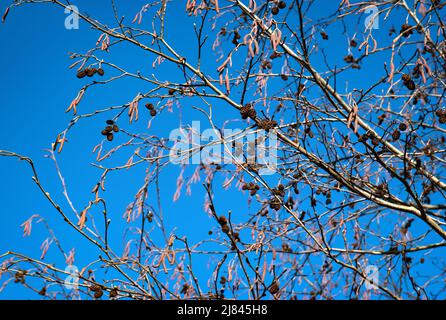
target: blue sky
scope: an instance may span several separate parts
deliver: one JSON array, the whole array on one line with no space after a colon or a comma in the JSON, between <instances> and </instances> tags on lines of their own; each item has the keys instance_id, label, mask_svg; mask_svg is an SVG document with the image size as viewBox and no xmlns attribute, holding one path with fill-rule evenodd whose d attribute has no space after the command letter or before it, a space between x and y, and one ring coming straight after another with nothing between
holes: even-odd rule
<instances>
[{"instance_id":1,"label":"blue sky","mask_svg":"<svg viewBox=\"0 0 446 320\"><path fill-rule=\"evenodd\" d=\"M0 133L2 137L0 149L9 150L30 157L34 160L44 186L64 208L69 209L61 193L61 186L53 162L44 156L59 132L65 129L72 116L64 112L78 91L89 79L80 81L75 77L75 71L67 68L72 63L68 52L84 52L94 45L100 35L81 22L79 30L68 30L63 26L66 16L61 9L50 5L16 7L11 11L5 24L0 25ZM82 266L99 252L63 225L57 213L40 194L31 179L31 169L24 163L12 158L0 157L0 166L2 211L0 215L0 253L11 250L38 257L40 244L48 235L42 224L34 224L31 238L23 238L20 225L34 213L44 217L53 228L65 249L69 250L76 245L76 264ZM108 115L102 115L96 118L82 120L70 133L68 143L57 159L68 186L68 190L77 210L81 211L91 196L90 191L97 181L101 172L92 166L95 156L91 151L100 140L100 132ZM193 187L192 197L183 196L176 204L171 202L180 168L173 167L163 173L161 181L163 206L168 230L176 229L178 234L187 235L191 243L208 237L208 231L216 226L203 210L204 190L200 183ZM118 236L112 239L116 251L120 253L126 241L121 236L123 211L143 182L144 166L130 171L111 176L107 181L107 199L112 221L112 229ZM87 93L79 108L80 113L127 103L139 92L144 92L144 85L133 80L127 80L104 87L96 87ZM189 16L172 14L167 17L168 23L168 33L180 52L192 59L196 56L191 45L192 30L184 26L191 26ZM126 47L113 49L113 62L129 67L134 72L140 70L150 72L153 56L148 59L144 52ZM215 203L221 212L233 211L235 216L246 209L246 197L236 192L220 191ZM337 54L328 58L332 64L335 60L342 63L342 57L348 53L346 36L332 31L329 42L323 44L326 51L335 50ZM90 16L99 16L109 21L112 16L109 1L76 1L81 11L87 6ZM178 127L180 120L177 115L161 114L150 130L166 137L170 129ZM0 299L33 298L32 294L18 286L10 285L0 295ZM134 15L147 1L139 0L120 6L121 13L132 19ZM356 76L339 79L354 84L359 82L363 85L374 80L373 76L358 72ZM386 37L390 24L398 25L400 21L382 23L382 29L375 31L378 39ZM207 257L198 257L198 272L204 275L209 272ZM181 123L186 124L203 118L199 113L182 114ZM167 78L177 70L165 63L156 73ZM227 110L220 102L216 102L217 115L237 116L236 112ZM45 261L56 261L62 266L64 262L53 247ZM133 129L145 130L149 116L143 112L141 118ZM370 64L382 67L382 62L379 55L368 60ZM312 62L318 67L324 70L325 62L320 58ZM210 62L205 66L210 70L215 70L215 63ZM114 160L122 162L129 156L124 154ZM362 20L359 16L356 28L361 28ZM213 56L208 56L205 62L215 60ZM334 9L327 5L323 12ZM183 30L179 36L173 30ZM5 9L2 2L0 9Z\"/></svg>"}]
</instances>

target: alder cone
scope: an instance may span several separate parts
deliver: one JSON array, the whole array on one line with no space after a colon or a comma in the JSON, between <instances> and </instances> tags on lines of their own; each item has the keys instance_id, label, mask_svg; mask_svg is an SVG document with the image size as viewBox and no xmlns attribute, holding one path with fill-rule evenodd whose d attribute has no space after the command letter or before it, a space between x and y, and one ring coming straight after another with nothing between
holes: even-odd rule
<instances>
[{"instance_id":1,"label":"alder cone","mask_svg":"<svg viewBox=\"0 0 446 320\"><path fill-rule=\"evenodd\" d=\"M416 86L413 80L409 80L409 81L404 83L407 88L412 91L416 89Z\"/></svg>"},{"instance_id":2,"label":"alder cone","mask_svg":"<svg viewBox=\"0 0 446 320\"><path fill-rule=\"evenodd\" d=\"M103 295L103 290L99 288L96 290L95 290L94 294L94 298L96 299L100 299Z\"/></svg>"},{"instance_id":3,"label":"alder cone","mask_svg":"<svg viewBox=\"0 0 446 320\"><path fill-rule=\"evenodd\" d=\"M353 55L350 54L344 57L344 61L347 63L353 63L355 60L353 56Z\"/></svg>"},{"instance_id":4,"label":"alder cone","mask_svg":"<svg viewBox=\"0 0 446 320\"><path fill-rule=\"evenodd\" d=\"M409 74L403 74L401 80L402 78L403 83L408 89L412 91L416 89L416 87L415 82L414 82Z\"/></svg>"},{"instance_id":5,"label":"alder cone","mask_svg":"<svg viewBox=\"0 0 446 320\"><path fill-rule=\"evenodd\" d=\"M86 69L85 71L87 76L89 77L93 77L95 73L96 72L92 70L94 69Z\"/></svg>"},{"instance_id":6,"label":"alder cone","mask_svg":"<svg viewBox=\"0 0 446 320\"><path fill-rule=\"evenodd\" d=\"M220 216L218 219L218 221L220 225L224 225L228 223L227 218L224 216Z\"/></svg>"},{"instance_id":7,"label":"alder cone","mask_svg":"<svg viewBox=\"0 0 446 320\"><path fill-rule=\"evenodd\" d=\"M42 296L46 296L47 291L46 287L43 287L39 292L38 294Z\"/></svg>"},{"instance_id":8,"label":"alder cone","mask_svg":"<svg viewBox=\"0 0 446 320\"><path fill-rule=\"evenodd\" d=\"M222 232L227 233L225 234L229 233L230 230L228 225L226 224L222 226Z\"/></svg>"},{"instance_id":9,"label":"alder cone","mask_svg":"<svg viewBox=\"0 0 446 320\"><path fill-rule=\"evenodd\" d=\"M111 142L112 141L114 140L114 136L113 133L109 133L107 136L107 140Z\"/></svg>"},{"instance_id":10,"label":"alder cone","mask_svg":"<svg viewBox=\"0 0 446 320\"><path fill-rule=\"evenodd\" d=\"M440 118L446 116L446 109L439 109L435 111L436 116Z\"/></svg>"},{"instance_id":11,"label":"alder cone","mask_svg":"<svg viewBox=\"0 0 446 320\"><path fill-rule=\"evenodd\" d=\"M278 284L276 283L278 282L275 282L270 286L269 291L271 294L275 294L279 292L280 289Z\"/></svg>"},{"instance_id":12,"label":"alder cone","mask_svg":"<svg viewBox=\"0 0 446 320\"><path fill-rule=\"evenodd\" d=\"M397 141L401 136L401 134L399 130L395 130L392 134L392 137L394 141Z\"/></svg>"},{"instance_id":13,"label":"alder cone","mask_svg":"<svg viewBox=\"0 0 446 320\"><path fill-rule=\"evenodd\" d=\"M110 298L114 298L118 296L118 289L116 288L114 288L110 291L109 296Z\"/></svg>"},{"instance_id":14,"label":"alder cone","mask_svg":"<svg viewBox=\"0 0 446 320\"><path fill-rule=\"evenodd\" d=\"M400 34L402 34L402 36L406 37L406 38L413 34L412 26L411 26L407 24L403 24L401 27Z\"/></svg>"},{"instance_id":15,"label":"alder cone","mask_svg":"<svg viewBox=\"0 0 446 320\"><path fill-rule=\"evenodd\" d=\"M408 74L404 74L402 75L402 79L405 83L406 82L411 80L411 76Z\"/></svg>"},{"instance_id":16,"label":"alder cone","mask_svg":"<svg viewBox=\"0 0 446 320\"><path fill-rule=\"evenodd\" d=\"M77 78L81 79L85 77L86 75L86 74L85 70L82 70L77 73Z\"/></svg>"}]
</instances>

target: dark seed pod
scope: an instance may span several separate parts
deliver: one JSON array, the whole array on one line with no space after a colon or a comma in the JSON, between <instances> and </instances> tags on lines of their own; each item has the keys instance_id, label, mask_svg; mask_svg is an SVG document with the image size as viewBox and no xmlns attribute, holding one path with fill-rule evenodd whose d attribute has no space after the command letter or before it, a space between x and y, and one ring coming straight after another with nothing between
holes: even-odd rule
<instances>
[{"instance_id":1,"label":"dark seed pod","mask_svg":"<svg viewBox=\"0 0 446 320\"><path fill-rule=\"evenodd\" d=\"M399 130L404 131L407 129L407 125L404 123L400 123L399 126Z\"/></svg>"},{"instance_id":2,"label":"dark seed pod","mask_svg":"<svg viewBox=\"0 0 446 320\"><path fill-rule=\"evenodd\" d=\"M94 69L86 69L85 71L87 76L89 77L93 77L95 73L93 70Z\"/></svg>"},{"instance_id":3,"label":"dark seed pod","mask_svg":"<svg viewBox=\"0 0 446 320\"><path fill-rule=\"evenodd\" d=\"M219 224L222 225L226 225L228 222L227 218L224 216L220 216L218 219Z\"/></svg>"},{"instance_id":4,"label":"dark seed pod","mask_svg":"<svg viewBox=\"0 0 446 320\"><path fill-rule=\"evenodd\" d=\"M113 125L115 122L112 120L107 120L106 123L108 125Z\"/></svg>"},{"instance_id":5,"label":"dark seed pod","mask_svg":"<svg viewBox=\"0 0 446 320\"><path fill-rule=\"evenodd\" d=\"M152 103L148 103L144 106L149 110L153 110L154 108L153 104Z\"/></svg>"},{"instance_id":6,"label":"dark seed pod","mask_svg":"<svg viewBox=\"0 0 446 320\"><path fill-rule=\"evenodd\" d=\"M402 77L403 84L410 90L412 91L416 89L416 86L414 81L412 80L410 75L408 74L403 74Z\"/></svg>"},{"instance_id":7,"label":"dark seed pod","mask_svg":"<svg viewBox=\"0 0 446 320\"><path fill-rule=\"evenodd\" d=\"M386 115L385 114L381 114L378 118L378 125L381 125L384 121L386 119Z\"/></svg>"},{"instance_id":8,"label":"dark seed pod","mask_svg":"<svg viewBox=\"0 0 446 320\"><path fill-rule=\"evenodd\" d=\"M280 1L278 4L278 8L281 9L285 9L286 7L286 2L284 1Z\"/></svg>"},{"instance_id":9,"label":"dark seed pod","mask_svg":"<svg viewBox=\"0 0 446 320\"><path fill-rule=\"evenodd\" d=\"M394 141L396 141L400 138L401 134L399 130L395 130L392 134L392 137Z\"/></svg>"},{"instance_id":10,"label":"dark seed pod","mask_svg":"<svg viewBox=\"0 0 446 320\"><path fill-rule=\"evenodd\" d=\"M357 47L357 41L354 39L353 38L350 42L350 46L353 47Z\"/></svg>"},{"instance_id":11,"label":"dark seed pod","mask_svg":"<svg viewBox=\"0 0 446 320\"><path fill-rule=\"evenodd\" d=\"M85 70L82 70L77 73L77 78L81 79L85 77L86 75L86 74Z\"/></svg>"},{"instance_id":12,"label":"dark seed pod","mask_svg":"<svg viewBox=\"0 0 446 320\"><path fill-rule=\"evenodd\" d=\"M249 117L253 119L256 118L257 114L255 110L254 109L250 109L248 115Z\"/></svg>"},{"instance_id":13,"label":"dark seed pod","mask_svg":"<svg viewBox=\"0 0 446 320\"><path fill-rule=\"evenodd\" d=\"M94 298L96 299L100 299L103 295L103 290L99 288L94 292Z\"/></svg>"},{"instance_id":14,"label":"dark seed pod","mask_svg":"<svg viewBox=\"0 0 446 320\"><path fill-rule=\"evenodd\" d=\"M422 164L422 161L418 158L416 158L415 161L415 165L417 169L420 169Z\"/></svg>"},{"instance_id":15,"label":"dark seed pod","mask_svg":"<svg viewBox=\"0 0 446 320\"><path fill-rule=\"evenodd\" d=\"M109 133L107 136L107 140L111 142L112 141L114 140L114 136L113 133Z\"/></svg>"},{"instance_id":16,"label":"dark seed pod","mask_svg":"<svg viewBox=\"0 0 446 320\"><path fill-rule=\"evenodd\" d=\"M119 128L116 124L114 125L113 126L113 132L117 133L118 131L119 133Z\"/></svg>"},{"instance_id":17,"label":"dark seed pod","mask_svg":"<svg viewBox=\"0 0 446 320\"><path fill-rule=\"evenodd\" d=\"M109 134L109 130L108 132L105 128L104 130L102 130L101 134L105 136L107 136Z\"/></svg>"},{"instance_id":18,"label":"dark seed pod","mask_svg":"<svg viewBox=\"0 0 446 320\"><path fill-rule=\"evenodd\" d=\"M324 31L323 30L320 34L323 40L328 40L329 39L328 34Z\"/></svg>"},{"instance_id":19,"label":"dark seed pod","mask_svg":"<svg viewBox=\"0 0 446 320\"><path fill-rule=\"evenodd\" d=\"M96 284L92 284L89 288L89 290L93 292L99 290L101 290L101 287L100 286Z\"/></svg>"},{"instance_id":20,"label":"dark seed pod","mask_svg":"<svg viewBox=\"0 0 446 320\"><path fill-rule=\"evenodd\" d=\"M440 118L443 116L446 116L446 109L437 109L435 112L436 116Z\"/></svg>"},{"instance_id":21,"label":"dark seed pod","mask_svg":"<svg viewBox=\"0 0 446 320\"><path fill-rule=\"evenodd\" d=\"M412 26L411 26L407 24L403 24L401 27L400 34L401 34L405 37L407 38L408 37L413 34Z\"/></svg>"},{"instance_id":22,"label":"dark seed pod","mask_svg":"<svg viewBox=\"0 0 446 320\"><path fill-rule=\"evenodd\" d=\"M118 296L119 293L117 288L114 288L110 291L109 296L110 298L114 298Z\"/></svg>"},{"instance_id":23,"label":"dark seed pod","mask_svg":"<svg viewBox=\"0 0 446 320\"><path fill-rule=\"evenodd\" d=\"M113 131L113 126L110 125L106 127L105 130L106 131L109 133Z\"/></svg>"},{"instance_id":24,"label":"dark seed pod","mask_svg":"<svg viewBox=\"0 0 446 320\"><path fill-rule=\"evenodd\" d=\"M354 63L355 61L354 57L352 57L354 56L350 54L344 57L344 61L347 63Z\"/></svg>"},{"instance_id":25,"label":"dark seed pod","mask_svg":"<svg viewBox=\"0 0 446 320\"><path fill-rule=\"evenodd\" d=\"M274 295L274 294L278 293L280 289L278 283L275 281L274 281L269 288L269 292Z\"/></svg>"},{"instance_id":26,"label":"dark seed pod","mask_svg":"<svg viewBox=\"0 0 446 320\"><path fill-rule=\"evenodd\" d=\"M273 15L277 15L279 12L279 8L277 7L273 7L271 10L271 11Z\"/></svg>"},{"instance_id":27,"label":"dark seed pod","mask_svg":"<svg viewBox=\"0 0 446 320\"><path fill-rule=\"evenodd\" d=\"M411 76L408 74L403 74L402 77L403 82L406 82L411 80Z\"/></svg>"},{"instance_id":28,"label":"dark seed pod","mask_svg":"<svg viewBox=\"0 0 446 320\"><path fill-rule=\"evenodd\" d=\"M413 80L411 80L407 82L406 85L407 88L412 91L416 89L416 86Z\"/></svg>"},{"instance_id":29,"label":"dark seed pod","mask_svg":"<svg viewBox=\"0 0 446 320\"><path fill-rule=\"evenodd\" d=\"M226 224L222 226L222 232L227 233L225 234L229 233L230 229L228 225Z\"/></svg>"},{"instance_id":30,"label":"dark seed pod","mask_svg":"<svg viewBox=\"0 0 446 320\"><path fill-rule=\"evenodd\" d=\"M157 115L157 111L153 109L151 110L150 111L150 115L153 117Z\"/></svg>"},{"instance_id":31,"label":"dark seed pod","mask_svg":"<svg viewBox=\"0 0 446 320\"><path fill-rule=\"evenodd\" d=\"M44 296L46 296L47 291L46 287L44 287L39 291L39 295Z\"/></svg>"},{"instance_id":32,"label":"dark seed pod","mask_svg":"<svg viewBox=\"0 0 446 320\"><path fill-rule=\"evenodd\" d=\"M104 76L105 72L102 68L99 68L97 71L98 75L100 76Z\"/></svg>"},{"instance_id":33,"label":"dark seed pod","mask_svg":"<svg viewBox=\"0 0 446 320\"><path fill-rule=\"evenodd\" d=\"M168 94L170 95L174 95L175 93L175 89L171 88L170 90L169 88Z\"/></svg>"}]
</instances>

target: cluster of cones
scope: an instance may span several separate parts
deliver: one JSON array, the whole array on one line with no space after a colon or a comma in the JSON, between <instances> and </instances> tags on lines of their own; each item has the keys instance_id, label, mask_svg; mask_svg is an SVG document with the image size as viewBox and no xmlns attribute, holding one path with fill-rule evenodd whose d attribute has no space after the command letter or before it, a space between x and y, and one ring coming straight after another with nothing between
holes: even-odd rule
<instances>
[{"instance_id":1,"label":"cluster of cones","mask_svg":"<svg viewBox=\"0 0 446 320\"><path fill-rule=\"evenodd\" d=\"M106 136L108 141L113 141L114 137L114 133L115 133L119 132L119 128L113 120L107 120L106 122L107 126L101 131L102 135Z\"/></svg>"},{"instance_id":2,"label":"cluster of cones","mask_svg":"<svg viewBox=\"0 0 446 320\"><path fill-rule=\"evenodd\" d=\"M96 74L100 75L98 76L102 76L106 73L105 72L102 68L96 69L98 68L87 68L83 70L80 70L77 74L77 78L81 79L85 77L92 77Z\"/></svg>"}]
</instances>

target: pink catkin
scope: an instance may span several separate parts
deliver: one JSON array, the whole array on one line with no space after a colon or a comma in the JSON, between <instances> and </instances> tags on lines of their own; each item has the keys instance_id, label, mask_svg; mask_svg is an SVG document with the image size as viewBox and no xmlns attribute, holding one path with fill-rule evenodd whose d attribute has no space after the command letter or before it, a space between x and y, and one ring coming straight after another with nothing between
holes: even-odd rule
<instances>
[{"instance_id":1,"label":"pink catkin","mask_svg":"<svg viewBox=\"0 0 446 320\"><path fill-rule=\"evenodd\" d=\"M23 228L23 236L26 237L31 235L32 227L32 223L35 218L40 217L37 215L33 215L20 226Z\"/></svg>"}]
</instances>

